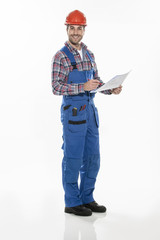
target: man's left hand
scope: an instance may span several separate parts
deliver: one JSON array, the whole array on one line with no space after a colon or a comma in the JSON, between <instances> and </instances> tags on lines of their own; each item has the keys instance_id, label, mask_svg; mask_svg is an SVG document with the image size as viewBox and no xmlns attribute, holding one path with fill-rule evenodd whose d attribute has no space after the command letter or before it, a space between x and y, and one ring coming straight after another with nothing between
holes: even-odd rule
<instances>
[{"instance_id":1,"label":"man's left hand","mask_svg":"<svg viewBox=\"0 0 160 240\"><path fill-rule=\"evenodd\" d=\"M122 90L122 86L120 86L120 87L112 89L111 92L111 93L115 94L119 94Z\"/></svg>"}]
</instances>

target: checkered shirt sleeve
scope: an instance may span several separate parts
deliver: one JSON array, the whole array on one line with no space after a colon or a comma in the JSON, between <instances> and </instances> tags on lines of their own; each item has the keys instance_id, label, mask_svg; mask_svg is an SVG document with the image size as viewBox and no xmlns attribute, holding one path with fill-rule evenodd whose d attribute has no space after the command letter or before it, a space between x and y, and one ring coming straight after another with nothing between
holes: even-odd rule
<instances>
[{"instance_id":1,"label":"checkered shirt sleeve","mask_svg":"<svg viewBox=\"0 0 160 240\"><path fill-rule=\"evenodd\" d=\"M52 88L53 94L58 95L76 95L80 93L84 93L83 84L67 84L68 76L72 68L70 64L67 60L66 56L60 51L53 57L52 64L52 77L51 75L52 81Z\"/></svg>"}]
</instances>

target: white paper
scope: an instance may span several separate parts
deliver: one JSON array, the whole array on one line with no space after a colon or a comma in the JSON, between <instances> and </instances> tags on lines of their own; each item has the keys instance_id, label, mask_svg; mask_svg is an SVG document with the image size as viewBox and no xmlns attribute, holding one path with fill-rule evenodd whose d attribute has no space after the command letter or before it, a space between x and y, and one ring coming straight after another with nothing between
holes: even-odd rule
<instances>
[{"instance_id":1,"label":"white paper","mask_svg":"<svg viewBox=\"0 0 160 240\"><path fill-rule=\"evenodd\" d=\"M106 90L113 89L119 87L123 82L130 72L129 70L129 72L124 74L118 75L117 75L110 80L102 86L97 89L91 91L91 93L100 92Z\"/></svg>"}]
</instances>

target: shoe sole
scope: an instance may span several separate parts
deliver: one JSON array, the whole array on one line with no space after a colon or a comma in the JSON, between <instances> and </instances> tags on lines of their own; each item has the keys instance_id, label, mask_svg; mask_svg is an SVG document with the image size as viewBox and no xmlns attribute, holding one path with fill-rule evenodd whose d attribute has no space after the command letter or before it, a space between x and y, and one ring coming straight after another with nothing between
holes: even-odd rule
<instances>
[{"instance_id":1,"label":"shoe sole","mask_svg":"<svg viewBox=\"0 0 160 240\"><path fill-rule=\"evenodd\" d=\"M95 211L97 210L92 210L92 212L99 213L105 213L106 211L107 210L103 211L97 211L99 210Z\"/></svg>"}]
</instances>

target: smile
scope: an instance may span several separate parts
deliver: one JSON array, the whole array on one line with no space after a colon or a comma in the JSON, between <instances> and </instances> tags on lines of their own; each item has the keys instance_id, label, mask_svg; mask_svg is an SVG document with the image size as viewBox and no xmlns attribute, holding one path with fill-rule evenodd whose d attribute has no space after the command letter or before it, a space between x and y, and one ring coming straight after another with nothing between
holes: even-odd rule
<instances>
[{"instance_id":1,"label":"smile","mask_svg":"<svg viewBox=\"0 0 160 240\"><path fill-rule=\"evenodd\" d=\"M78 39L80 37L78 36L71 36L75 39Z\"/></svg>"}]
</instances>

